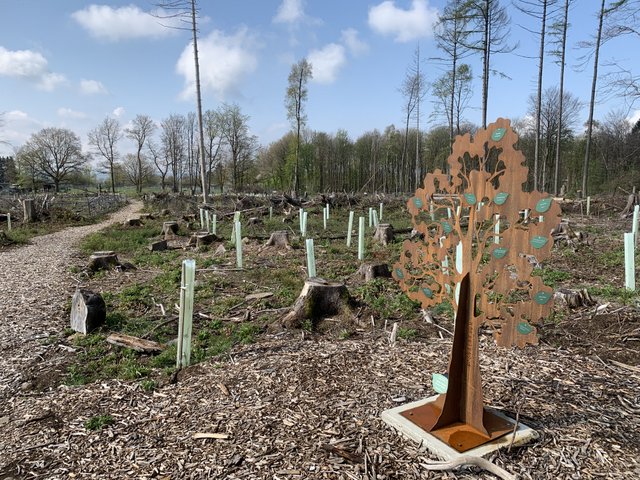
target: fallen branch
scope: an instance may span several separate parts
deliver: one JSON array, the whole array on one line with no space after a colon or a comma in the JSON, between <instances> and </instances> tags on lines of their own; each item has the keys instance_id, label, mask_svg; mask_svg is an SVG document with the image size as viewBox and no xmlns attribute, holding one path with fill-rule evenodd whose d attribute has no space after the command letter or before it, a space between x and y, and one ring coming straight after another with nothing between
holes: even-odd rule
<instances>
[{"instance_id":1,"label":"fallen branch","mask_svg":"<svg viewBox=\"0 0 640 480\"><path fill-rule=\"evenodd\" d=\"M495 475L495 476L504 480L516 480L516 476L511 474L505 470L489 461L481 457L477 457L468 455L462 455L456 459L444 462L425 463L421 463L421 465L428 470L437 471L453 470L462 466L471 465L476 466Z\"/></svg>"},{"instance_id":2,"label":"fallen branch","mask_svg":"<svg viewBox=\"0 0 640 480\"><path fill-rule=\"evenodd\" d=\"M320 446L322 449L335 454L350 461L354 463L360 463L363 461L363 457L361 454L349 452L349 451L335 446L330 444L324 444Z\"/></svg>"}]
</instances>

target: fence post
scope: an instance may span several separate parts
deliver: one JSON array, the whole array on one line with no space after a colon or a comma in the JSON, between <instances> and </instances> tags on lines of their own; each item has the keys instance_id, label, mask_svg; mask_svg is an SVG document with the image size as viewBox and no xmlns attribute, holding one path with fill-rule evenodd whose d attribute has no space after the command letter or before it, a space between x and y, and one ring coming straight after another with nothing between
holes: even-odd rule
<instances>
[{"instance_id":1,"label":"fence post","mask_svg":"<svg viewBox=\"0 0 640 480\"><path fill-rule=\"evenodd\" d=\"M183 261L182 266L182 275L180 291L180 302L179 325L176 366L178 369L186 367L190 365L191 344L192 328L193 306L195 271L195 260L188 259Z\"/></svg>"}]
</instances>

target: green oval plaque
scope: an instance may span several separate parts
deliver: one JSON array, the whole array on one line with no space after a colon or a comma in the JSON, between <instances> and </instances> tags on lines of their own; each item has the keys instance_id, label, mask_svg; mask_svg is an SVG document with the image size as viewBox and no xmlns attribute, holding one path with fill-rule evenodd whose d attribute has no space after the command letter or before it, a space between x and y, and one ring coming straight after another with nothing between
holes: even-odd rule
<instances>
[{"instance_id":1,"label":"green oval plaque","mask_svg":"<svg viewBox=\"0 0 640 480\"><path fill-rule=\"evenodd\" d=\"M414 205L418 208L422 208L423 207L423 203L422 200L416 197L414 197L413 200Z\"/></svg>"},{"instance_id":2,"label":"green oval plaque","mask_svg":"<svg viewBox=\"0 0 640 480\"><path fill-rule=\"evenodd\" d=\"M518 332L524 335L527 335L533 332L533 327L526 322L520 322L516 327Z\"/></svg>"},{"instance_id":3,"label":"green oval plaque","mask_svg":"<svg viewBox=\"0 0 640 480\"><path fill-rule=\"evenodd\" d=\"M448 376L444 374L432 374L432 384L433 388L437 393L442 394L446 393L448 389Z\"/></svg>"},{"instance_id":4,"label":"green oval plaque","mask_svg":"<svg viewBox=\"0 0 640 480\"><path fill-rule=\"evenodd\" d=\"M540 199L542 200L538 201L535 208L537 212L542 213L544 213L548 211L550 207L552 202L552 197L547 197L549 198Z\"/></svg>"},{"instance_id":5,"label":"green oval plaque","mask_svg":"<svg viewBox=\"0 0 640 480\"><path fill-rule=\"evenodd\" d=\"M534 301L540 305L544 305L548 303L552 296L550 293L544 291L540 291L534 295Z\"/></svg>"},{"instance_id":6,"label":"green oval plaque","mask_svg":"<svg viewBox=\"0 0 640 480\"><path fill-rule=\"evenodd\" d=\"M542 248L547 244L548 240L548 238L543 236L535 236L530 240L530 244L535 248L538 249Z\"/></svg>"},{"instance_id":7,"label":"green oval plaque","mask_svg":"<svg viewBox=\"0 0 640 480\"><path fill-rule=\"evenodd\" d=\"M453 229L453 228L448 222L442 221L441 223L443 230L445 234L449 234Z\"/></svg>"},{"instance_id":8,"label":"green oval plaque","mask_svg":"<svg viewBox=\"0 0 640 480\"><path fill-rule=\"evenodd\" d=\"M430 299L433 298L433 291L429 288L426 287L422 289L423 294L428 298Z\"/></svg>"},{"instance_id":9,"label":"green oval plaque","mask_svg":"<svg viewBox=\"0 0 640 480\"><path fill-rule=\"evenodd\" d=\"M476 197L474 193L465 193L464 196L467 202L471 205L475 205L477 201Z\"/></svg>"},{"instance_id":10,"label":"green oval plaque","mask_svg":"<svg viewBox=\"0 0 640 480\"><path fill-rule=\"evenodd\" d=\"M496 194L493 200L495 204L499 205L503 205L506 201L509 196L509 194L504 192L499 192L501 193Z\"/></svg>"},{"instance_id":11,"label":"green oval plaque","mask_svg":"<svg viewBox=\"0 0 640 480\"><path fill-rule=\"evenodd\" d=\"M500 141L504 136L506 132L506 128L498 128L492 132L491 139L494 141Z\"/></svg>"},{"instance_id":12,"label":"green oval plaque","mask_svg":"<svg viewBox=\"0 0 640 480\"><path fill-rule=\"evenodd\" d=\"M503 258L506 254L508 250L507 248L502 247L498 247L493 250L493 256L498 259L499 259Z\"/></svg>"},{"instance_id":13,"label":"green oval plaque","mask_svg":"<svg viewBox=\"0 0 640 480\"><path fill-rule=\"evenodd\" d=\"M404 274L402 270L400 268L396 268L395 271L396 276L401 279L405 278L404 277Z\"/></svg>"}]
</instances>

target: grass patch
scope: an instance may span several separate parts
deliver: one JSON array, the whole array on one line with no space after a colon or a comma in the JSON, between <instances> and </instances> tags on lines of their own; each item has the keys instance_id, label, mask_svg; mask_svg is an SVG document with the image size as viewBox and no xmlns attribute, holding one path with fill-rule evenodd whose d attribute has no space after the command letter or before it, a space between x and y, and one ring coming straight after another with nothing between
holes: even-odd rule
<instances>
[{"instance_id":1,"label":"grass patch","mask_svg":"<svg viewBox=\"0 0 640 480\"><path fill-rule=\"evenodd\" d=\"M573 277L570 272L548 268L541 269L537 268L533 270L532 275L541 277L544 284L552 288L557 286L558 284L568 280Z\"/></svg>"},{"instance_id":2,"label":"grass patch","mask_svg":"<svg viewBox=\"0 0 640 480\"><path fill-rule=\"evenodd\" d=\"M86 421L84 425L87 430L93 431L97 431L107 426L112 425L115 421L111 415L105 414L107 415L99 415L92 417Z\"/></svg>"}]
</instances>

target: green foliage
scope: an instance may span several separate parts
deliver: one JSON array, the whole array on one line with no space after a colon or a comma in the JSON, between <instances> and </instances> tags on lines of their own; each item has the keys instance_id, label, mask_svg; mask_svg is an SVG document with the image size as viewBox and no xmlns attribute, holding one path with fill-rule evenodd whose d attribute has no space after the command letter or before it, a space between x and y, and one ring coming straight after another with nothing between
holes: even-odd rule
<instances>
[{"instance_id":1,"label":"green foliage","mask_svg":"<svg viewBox=\"0 0 640 480\"><path fill-rule=\"evenodd\" d=\"M161 227L156 221L147 221L143 226L134 228L117 225L112 226L90 235L84 238L80 245L81 250L88 254L97 251L114 251L118 253L133 253L142 248L146 248L151 238L156 236L161 232Z\"/></svg>"},{"instance_id":2,"label":"green foliage","mask_svg":"<svg viewBox=\"0 0 640 480\"><path fill-rule=\"evenodd\" d=\"M402 327L399 327L397 333L397 338L403 339L406 340L411 340L417 337L418 332L414 329Z\"/></svg>"},{"instance_id":3,"label":"green foliage","mask_svg":"<svg viewBox=\"0 0 640 480\"><path fill-rule=\"evenodd\" d=\"M592 286L587 288L587 290L591 295L605 299L605 300L618 301L624 304L630 304L638 300L638 293L634 291L628 290L626 288L616 287L609 284L605 284L601 286Z\"/></svg>"},{"instance_id":4,"label":"green foliage","mask_svg":"<svg viewBox=\"0 0 640 480\"><path fill-rule=\"evenodd\" d=\"M557 286L558 284L570 279L572 274L566 271L565 271L548 268L541 269L537 268L532 271L532 275L537 276L541 276L544 284L552 288Z\"/></svg>"},{"instance_id":5,"label":"green foliage","mask_svg":"<svg viewBox=\"0 0 640 480\"><path fill-rule=\"evenodd\" d=\"M100 430L105 427L113 424L115 421L111 415L107 414L99 415L92 417L86 421L84 425L87 430L96 431Z\"/></svg>"}]
</instances>

